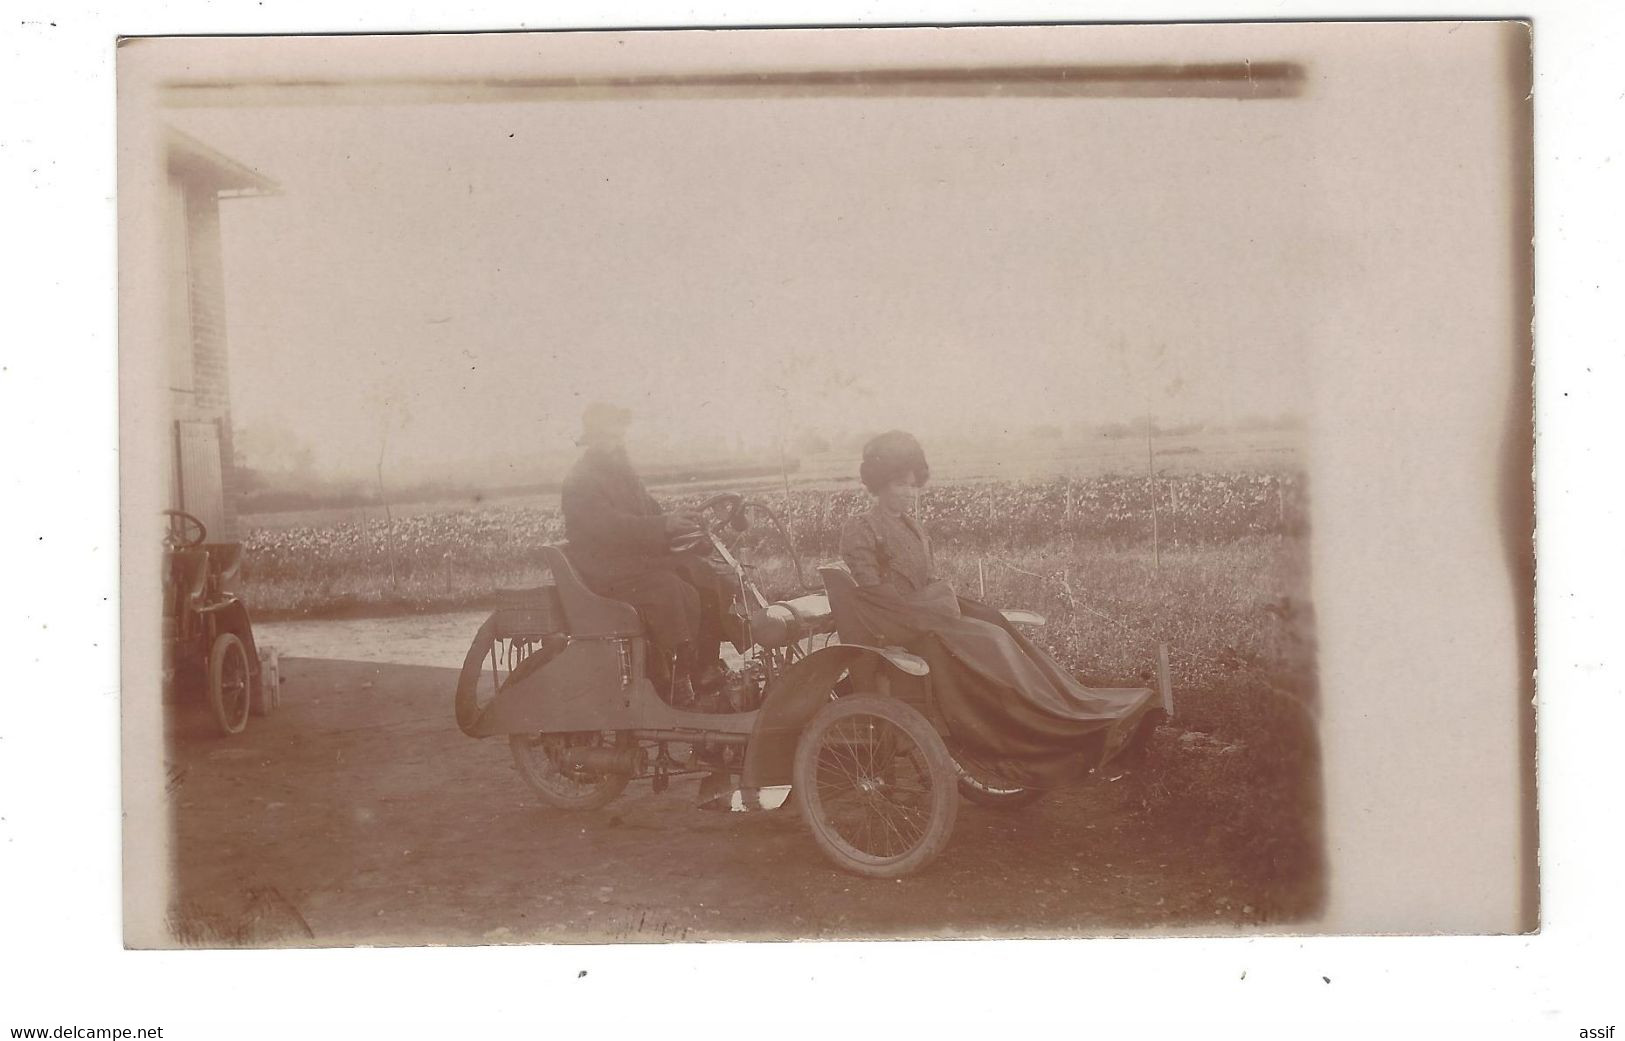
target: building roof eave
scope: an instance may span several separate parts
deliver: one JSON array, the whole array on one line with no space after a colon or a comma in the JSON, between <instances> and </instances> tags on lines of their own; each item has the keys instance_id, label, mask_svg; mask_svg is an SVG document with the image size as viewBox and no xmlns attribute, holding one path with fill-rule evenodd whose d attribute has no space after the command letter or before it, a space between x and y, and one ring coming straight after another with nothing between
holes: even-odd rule
<instances>
[{"instance_id":1,"label":"building roof eave","mask_svg":"<svg viewBox=\"0 0 1625 1041\"><path fill-rule=\"evenodd\" d=\"M253 168L174 128L167 130L167 146L168 166L173 171L180 170L199 178L224 197L261 196L279 194L280 188L277 183Z\"/></svg>"}]
</instances>

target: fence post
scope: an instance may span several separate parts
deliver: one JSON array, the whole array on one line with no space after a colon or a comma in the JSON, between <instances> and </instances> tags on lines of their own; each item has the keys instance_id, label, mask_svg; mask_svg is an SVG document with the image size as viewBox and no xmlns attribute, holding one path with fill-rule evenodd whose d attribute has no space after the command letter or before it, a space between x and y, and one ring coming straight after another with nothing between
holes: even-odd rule
<instances>
[{"instance_id":1,"label":"fence post","mask_svg":"<svg viewBox=\"0 0 1625 1041\"><path fill-rule=\"evenodd\" d=\"M1154 475L1150 480L1151 510L1153 545L1153 556L1154 570L1160 571L1160 545L1159 522L1157 503L1157 487Z\"/></svg>"},{"instance_id":2,"label":"fence post","mask_svg":"<svg viewBox=\"0 0 1625 1041\"><path fill-rule=\"evenodd\" d=\"M1177 482L1171 481L1170 486L1171 499L1170 512L1171 541L1176 549L1179 544L1177 530L1178 496L1178 487Z\"/></svg>"},{"instance_id":3,"label":"fence post","mask_svg":"<svg viewBox=\"0 0 1625 1041\"><path fill-rule=\"evenodd\" d=\"M1147 425L1147 446L1149 485L1151 498L1151 507L1154 565L1154 570L1160 572L1160 545L1157 500L1157 491L1152 434L1154 423L1148 416Z\"/></svg>"},{"instance_id":4,"label":"fence post","mask_svg":"<svg viewBox=\"0 0 1625 1041\"><path fill-rule=\"evenodd\" d=\"M985 601L986 597L984 561L979 557L977 562L978 566L979 600Z\"/></svg>"},{"instance_id":5,"label":"fence post","mask_svg":"<svg viewBox=\"0 0 1625 1041\"><path fill-rule=\"evenodd\" d=\"M1170 718L1174 715L1168 647L1167 643L1163 642L1158 645L1158 678L1163 710Z\"/></svg>"}]
</instances>

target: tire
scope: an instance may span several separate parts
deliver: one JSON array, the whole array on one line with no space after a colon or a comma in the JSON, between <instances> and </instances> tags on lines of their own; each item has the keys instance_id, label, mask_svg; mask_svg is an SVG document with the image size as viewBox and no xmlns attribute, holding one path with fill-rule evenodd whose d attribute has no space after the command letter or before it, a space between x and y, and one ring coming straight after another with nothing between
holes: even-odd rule
<instances>
[{"instance_id":1,"label":"tire","mask_svg":"<svg viewBox=\"0 0 1625 1041\"><path fill-rule=\"evenodd\" d=\"M208 675L208 701L217 724L226 735L240 734L245 729L250 711L252 698L252 684L247 654L241 639L233 633L222 633L216 637L211 650Z\"/></svg>"},{"instance_id":2,"label":"tire","mask_svg":"<svg viewBox=\"0 0 1625 1041\"><path fill-rule=\"evenodd\" d=\"M555 808L576 811L596 810L610 803L623 792L630 780L630 775L618 773L570 773L560 769L559 754L566 742L597 744L603 739L597 732L580 735L554 734L510 734L510 749L517 771L542 801Z\"/></svg>"},{"instance_id":3,"label":"tire","mask_svg":"<svg viewBox=\"0 0 1625 1041\"><path fill-rule=\"evenodd\" d=\"M937 732L919 711L895 699L860 693L828 703L816 714L799 739L792 767L793 786L801 812L821 850L840 868L870 878L896 878L921 870L943 850L951 835L958 805L955 764Z\"/></svg>"},{"instance_id":4,"label":"tire","mask_svg":"<svg viewBox=\"0 0 1625 1041\"><path fill-rule=\"evenodd\" d=\"M252 709L254 715L263 717L273 715L280 708L280 669L274 658L262 658L260 665L260 681L257 687L257 694L253 700Z\"/></svg>"},{"instance_id":5,"label":"tire","mask_svg":"<svg viewBox=\"0 0 1625 1041\"><path fill-rule=\"evenodd\" d=\"M977 776L956 762L958 791L965 800L973 804L998 809L1015 809L1032 804L1044 796L1042 790L1017 786L996 779Z\"/></svg>"}]
</instances>

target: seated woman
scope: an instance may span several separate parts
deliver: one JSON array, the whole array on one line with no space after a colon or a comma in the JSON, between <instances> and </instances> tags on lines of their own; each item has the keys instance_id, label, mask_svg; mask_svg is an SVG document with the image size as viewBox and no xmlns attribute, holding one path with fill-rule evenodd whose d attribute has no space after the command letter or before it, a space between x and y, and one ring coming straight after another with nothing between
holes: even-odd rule
<instances>
[{"instance_id":1,"label":"seated woman","mask_svg":"<svg viewBox=\"0 0 1625 1041\"><path fill-rule=\"evenodd\" d=\"M877 638L904 646L930 663L932 694L948 726L954 756L972 770L1027 787L1046 788L1070 784L1119 751L1140 726L1151 726L1152 692L1146 689L1096 689L1083 686L1049 655L1009 625L998 611L958 595L936 576L931 541L912 511L916 493L930 474L920 442L906 432L894 431L876 437L865 446L859 476L875 500L870 510L848 521L841 535L841 555L859 588L854 613Z\"/></svg>"}]
</instances>

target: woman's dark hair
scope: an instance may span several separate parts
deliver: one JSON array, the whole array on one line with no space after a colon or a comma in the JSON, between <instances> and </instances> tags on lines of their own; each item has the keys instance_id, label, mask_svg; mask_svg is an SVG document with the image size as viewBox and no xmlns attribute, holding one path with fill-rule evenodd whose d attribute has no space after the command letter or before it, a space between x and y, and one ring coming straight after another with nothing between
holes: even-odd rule
<instances>
[{"instance_id":1,"label":"woman's dark hair","mask_svg":"<svg viewBox=\"0 0 1625 1041\"><path fill-rule=\"evenodd\" d=\"M929 469L922 446L912 434L899 430L893 430L874 437L864 447L859 477L866 489L876 493L897 479L912 475L921 486L929 479Z\"/></svg>"}]
</instances>

